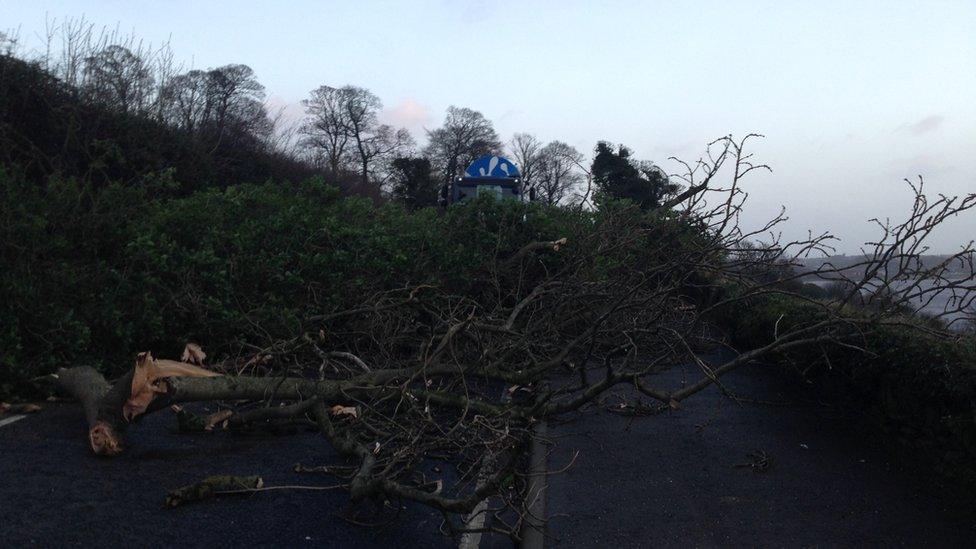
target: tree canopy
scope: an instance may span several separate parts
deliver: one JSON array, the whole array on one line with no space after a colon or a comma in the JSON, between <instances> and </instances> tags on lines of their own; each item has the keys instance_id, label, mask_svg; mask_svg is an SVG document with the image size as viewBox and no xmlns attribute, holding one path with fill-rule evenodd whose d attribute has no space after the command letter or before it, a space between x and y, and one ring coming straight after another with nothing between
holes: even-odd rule
<instances>
[{"instance_id":1,"label":"tree canopy","mask_svg":"<svg viewBox=\"0 0 976 549\"><path fill-rule=\"evenodd\" d=\"M502 145L490 120L486 119L482 113L468 108L450 106L447 111L443 126L428 132L428 144L424 151L425 155L430 159L438 175L447 180L457 177L466 166L475 159L486 154L501 154Z\"/></svg>"},{"instance_id":2,"label":"tree canopy","mask_svg":"<svg viewBox=\"0 0 976 549\"><path fill-rule=\"evenodd\" d=\"M399 157L392 162L392 179L391 192L394 199L412 208L420 208L436 205L439 186L432 173L431 163L429 159L420 157Z\"/></svg>"},{"instance_id":3,"label":"tree canopy","mask_svg":"<svg viewBox=\"0 0 976 549\"><path fill-rule=\"evenodd\" d=\"M677 190L677 185L672 184L664 173L651 163L633 160L631 150L622 144L617 147L607 141L600 141L596 147L591 169L597 190L606 197L617 199L629 199L643 209L651 209L660 205L663 198Z\"/></svg>"}]
</instances>

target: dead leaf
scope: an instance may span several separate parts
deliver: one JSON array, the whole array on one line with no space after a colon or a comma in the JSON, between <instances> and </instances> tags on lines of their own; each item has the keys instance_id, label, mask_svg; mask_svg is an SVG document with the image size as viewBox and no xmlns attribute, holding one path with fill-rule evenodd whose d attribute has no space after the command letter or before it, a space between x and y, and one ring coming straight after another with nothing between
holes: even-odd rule
<instances>
[{"instance_id":1,"label":"dead leaf","mask_svg":"<svg viewBox=\"0 0 976 549\"><path fill-rule=\"evenodd\" d=\"M207 431L211 431L218 424L225 423L234 413L230 410L221 410L207 417L204 429Z\"/></svg>"},{"instance_id":2,"label":"dead leaf","mask_svg":"<svg viewBox=\"0 0 976 549\"><path fill-rule=\"evenodd\" d=\"M558 252L561 246L567 245L568 240L564 237L562 238L552 242L553 250L554 251Z\"/></svg>"},{"instance_id":3,"label":"dead leaf","mask_svg":"<svg viewBox=\"0 0 976 549\"><path fill-rule=\"evenodd\" d=\"M164 505L168 508L173 508L188 502L206 500L222 494L244 493L259 490L264 487L263 479L258 476L211 476L200 482L183 487L169 492L166 497Z\"/></svg>"},{"instance_id":4,"label":"dead leaf","mask_svg":"<svg viewBox=\"0 0 976 549\"><path fill-rule=\"evenodd\" d=\"M42 407L36 404L30 403L26 403L28 404L13 405L9 407L9 411L13 413L35 413L41 411Z\"/></svg>"},{"instance_id":5,"label":"dead leaf","mask_svg":"<svg viewBox=\"0 0 976 549\"><path fill-rule=\"evenodd\" d=\"M268 364L272 359L272 355L260 353L250 358L243 366L242 370L252 366Z\"/></svg>"},{"instance_id":6,"label":"dead leaf","mask_svg":"<svg viewBox=\"0 0 976 549\"><path fill-rule=\"evenodd\" d=\"M671 398L668 404L671 410L678 410L680 407L679 401L672 399Z\"/></svg>"},{"instance_id":7,"label":"dead leaf","mask_svg":"<svg viewBox=\"0 0 976 549\"><path fill-rule=\"evenodd\" d=\"M358 409L354 406L350 406L334 405L329 410L331 415L336 416L348 416L354 418L358 418Z\"/></svg>"},{"instance_id":8,"label":"dead leaf","mask_svg":"<svg viewBox=\"0 0 976 549\"><path fill-rule=\"evenodd\" d=\"M111 426L103 422L98 422L90 429L89 434L90 447L96 455L113 456L121 453L122 449L121 443Z\"/></svg>"},{"instance_id":9,"label":"dead leaf","mask_svg":"<svg viewBox=\"0 0 976 549\"><path fill-rule=\"evenodd\" d=\"M372 451L372 452L374 455L378 455L380 451L381 446L379 442L377 441Z\"/></svg>"},{"instance_id":10,"label":"dead leaf","mask_svg":"<svg viewBox=\"0 0 976 549\"><path fill-rule=\"evenodd\" d=\"M207 356L206 354L198 344L190 342L186 344L185 348L182 355L181 360L186 363L202 366Z\"/></svg>"}]
</instances>

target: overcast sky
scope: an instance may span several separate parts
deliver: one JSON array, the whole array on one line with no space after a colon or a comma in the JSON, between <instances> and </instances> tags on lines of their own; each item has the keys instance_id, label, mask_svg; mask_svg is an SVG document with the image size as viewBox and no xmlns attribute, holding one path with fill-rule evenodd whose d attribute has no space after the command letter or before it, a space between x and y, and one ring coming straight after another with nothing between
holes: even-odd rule
<instances>
[{"instance_id":1,"label":"overcast sky","mask_svg":"<svg viewBox=\"0 0 976 549\"><path fill-rule=\"evenodd\" d=\"M752 198L745 223L755 225L785 205L791 218L784 237L829 230L844 238L839 251L852 252L874 235L868 217L898 217L910 203L903 178L924 175L930 191L954 194L976 191L976 1L664 2L513 2L328 2L320 1L244 2L0 0L0 29L17 29L25 46L35 46L48 18L80 17L129 32L157 44L169 39L178 58L198 69L239 62L252 66L274 104L295 105L316 86L353 84L368 88L384 99L386 121L407 127L422 141L424 128L436 128L449 104L476 108L492 121L504 140L520 131L567 142L589 153L598 139L628 144L639 157L675 170L668 156L694 160L709 140L726 134L763 133L767 138L755 147L758 158L773 167L772 175L754 177L747 186ZM933 243L936 252L949 252L976 236L975 213L946 227Z\"/></svg>"}]
</instances>

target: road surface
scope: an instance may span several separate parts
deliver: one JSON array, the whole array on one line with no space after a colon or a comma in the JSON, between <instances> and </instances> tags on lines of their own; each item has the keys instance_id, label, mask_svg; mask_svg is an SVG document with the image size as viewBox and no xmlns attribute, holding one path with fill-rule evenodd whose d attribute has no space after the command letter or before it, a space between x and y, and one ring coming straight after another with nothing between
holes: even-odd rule
<instances>
[{"instance_id":1,"label":"road surface","mask_svg":"<svg viewBox=\"0 0 976 549\"><path fill-rule=\"evenodd\" d=\"M729 375L723 381L742 401L730 400L714 387L685 401L680 410L655 416L626 417L608 412L605 407L636 398L632 390L621 386L604 397L603 402L549 424L548 435L555 444L547 460L551 471L562 469L577 456L567 472L548 476L548 542L554 547L743 546L973 546L976 521L965 506L932 490L928 477L891 459L891 451L864 434L851 417L755 366ZM230 546L451 547L451 540L438 534L440 515L420 506L406 505L397 520L381 528L361 528L339 518L349 505L345 492L270 492L162 509L166 490L191 483L213 474L262 475L267 484L331 484L332 478L292 474L294 463L321 464L340 462L316 433L304 432L288 436L256 438L225 433L179 435L170 432L175 422L171 413L152 414L129 432L129 450L114 459L96 458L87 450L84 420L76 404L57 404L0 428L0 542L5 546ZM684 368L658 375L655 385L673 387L699 374ZM481 547L504 547L504 539L483 537Z\"/></svg>"},{"instance_id":2,"label":"road surface","mask_svg":"<svg viewBox=\"0 0 976 549\"><path fill-rule=\"evenodd\" d=\"M549 457L549 470L560 470L579 452L573 467L563 474L549 477L549 542L555 547L819 547L894 546L969 547L976 545L976 520L963 502L944 497L929 485L929 477L891 459L892 451L866 435L864 426L836 407L822 404L808 391L796 390L796 383L786 381L757 365L729 374L722 381L734 395L767 403L734 402L714 386L684 401L680 410L650 417L624 417L608 412L605 407L636 398L633 389L624 387L604 399L604 406L594 406L550 425L549 433L556 445ZM696 380L701 374L688 367L656 375L655 386L678 387L684 379Z\"/></svg>"},{"instance_id":3,"label":"road surface","mask_svg":"<svg viewBox=\"0 0 976 549\"><path fill-rule=\"evenodd\" d=\"M406 505L398 521L377 529L355 526L339 517L349 504L347 492L274 491L185 505L174 509L162 509L167 490L199 481L212 474L261 475L267 485L298 484L334 484L332 477L292 473L294 464L316 465L342 463L320 436L311 432L275 437L252 437L225 433L177 434L169 432L175 425L174 415L166 411L150 415L128 432L129 449L115 458L97 458L87 449L86 426L79 406L59 403L0 429L0 545L5 547L44 546L158 547L163 546L206 547L250 546L275 547L453 547L450 539L437 534L442 516L420 506Z\"/></svg>"}]
</instances>

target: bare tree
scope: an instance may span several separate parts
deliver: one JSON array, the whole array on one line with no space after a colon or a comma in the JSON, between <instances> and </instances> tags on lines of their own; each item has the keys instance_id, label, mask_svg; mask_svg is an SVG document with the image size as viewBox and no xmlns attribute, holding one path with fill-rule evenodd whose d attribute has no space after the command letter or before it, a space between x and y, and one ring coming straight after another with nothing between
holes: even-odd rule
<instances>
[{"instance_id":1,"label":"bare tree","mask_svg":"<svg viewBox=\"0 0 976 549\"><path fill-rule=\"evenodd\" d=\"M168 85L173 77L181 71L182 67L175 62L175 54L167 41L158 49L152 57L152 70L156 87L154 91L154 104L152 110L152 117L159 122L166 123L169 108L168 97L166 93Z\"/></svg>"},{"instance_id":2,"label":"bare tree","mask_svg":"<svg viewBox=\"0 0 976 549\"><path fill-rule=\"evenodd\" d=\"M232 64L210 69L185 71L175 60L169 41L153 46L115 28L97 28L83 17L78 19L46 19L42 50L32 60L64 84L69 91L80 94L90 102L129 114L143 116L185 130L198 138L212 140L213 147L241 139L266 146L297 158L295 147L297 127L276 128L276 122L284 122L281 117L271 118L264 104L264 89L249 66Z\"/></svg>"},{"instance_id":3,"label":"bare tree","mask_svg":"<svg viewBox=\"0 0 976 549\"><path fill-rule=\"evenodd\" d=\"M168 40L157 47L137 39L134 35L121 33L118 28L110 29L104 27L97 31L94 25L83 18L46 19L43 51L35 61L51 74L58 78L71 89L79 90L93 101L128 113L149 114L161 120L163 115L163 89L174 74L173 55Z\"/></svg>"},{"instance_id":4,"label":"bare tree","mask_svg":"<svg viewBox=\"0 0 976 549\"><path fill-rule=\"evenodd\" d=\"M508 145L509 150L513 160L519 168L523 185L526 188L531 187L534 182L537 169L540 160L539 155L542 144L535 136L527 133L515 133Z\"/></svg>"},{"instance_id":5,"label":"bare tree","mask_svg":"<svg viewBox=\"0 0 976 549\"><path fill-rule=\"evenodd\" d=\"M362 169L361 176L363 184L371 181L378 186L382 187L392 174L392 162L397 158L409 154L416 143L406 128L395 129L388 125L378 125L367 134L360 135L357 144L356 157Z\"/></svg>"},{"instance_id":6,"label":"bare tree","mask_svg":"<svg viewBox=\"0 0 976 549\"><path fill-rule=\"evenodd\" d=\"M228 126L233 125L239 130L261 136L265 135L269 130L267 113L263 106L264 88L257 80L252 69L246 65L232 64L209 70L206 74L206 105L216 134L221 136Z\"/></svg>"},{"instance_id":7,"label":"bare tree","mask_svg":"<svg viewBox=\"0 0 976 549\"><path fill-rule=\"evenodd\" d=\"M311 92L310 97L302 102L306 109L306 119L300 129L300 133L305 136L303 142L305 146L324 155L329 169L333 174L338 174L349 145L348 114L345 105L346 90L327 86L321 86Z\"/></svg>"},{"instance_id":8,"label":"bare tree","mask_svg":"<svg viewBox=\"0 0 976 549\"><path fill-rule=\"evenodd\" d=\"M428 143L424 155L430 158L436 170L440 172L445 180L450 180L460 175L462 169L479 156L487 154L500 154L502 146L491 122L479 112L468 108L449 106L443 127L428 132Z\"/></svg>"},{"instance_id":9,"label":"bare tree","mask_svg":"<svg viewBox=\"0 0 976 549\"><path fill-rule=\"evenodd\" d=\"M345 86L343 100L346 113L344 118L348 136L354 145L353 157L359 169L362 184L369 184L372 171L371 164L379 162L387 166L395 157L404 153L415 143L405 127L395 131L390 125L379 125L378 114L382 107L381 100L367 89L353 86ZM377 182L382 184L383 177Z\"/></svg>"},{"instance_id":10,"label":"bare tree","mask_svg":"<svg viewBox=\"0 0 976 549\"><path fill-rule=\"evenodd\" d=\"M573 147L560 141L552 141L540 150L538 154L538 167L534 185L541 200L550 205L558 204L568 197L573 189L577 188L584 179L578 168L583 159L583 155Z\"/></svg>"},{"instance_id":11,"label":"bare tree","mask_svg":"<svg viewBox=\"0 0 976 549\"><path fill-rule=\"evenodd\" d=\"M345 129L355 148L352 156L359 167L359 171L362 184L367 184L369 180L369 163L374 158L377 144L370 142L376 139L375 133L378 125L378 112L382 107L382 102L378 97L367 89L354 86L344 86L342 90L342 107L345 112Z\"/></svg>"},{"instance_id":12,"label":"bare tree","mask_svg":"<svg viewBox=\"0 0 976 549\"><path fill-rule=\"evenodd\" d=\"M93 54L96 50L96 43L105 42L100 38L96 39L94 32L94 24L87 21L83 17L78 19L69 18L62 21L45 18L44 50L39 61L46 70L60 79L71 88L78 88L83 84L85 59ZM106 33L103 29L102 36Z\"/></svg>"},{"instance_id":13,"label":"bare tree","mask_svg":"<svg viewBox=\"0 0 976 549\"><path fill-rule=\"evenodd\" d=\"M264 88L254 77L253 71L245 65L228 65L207 71L194 70L171 77L163 88L160 100L164 106L164 117L170 124L195 134L206 133L219 139L228 132L238 135L250 135L264 141L272 132L274 123L270 118L263 103Z\"/></svg>"},{"instance_id":14,"label":"bare tree","mask_svg":"<svg viewBox=\"0 0 976 549\"><path fill-rule=\"evenodd\" d=\"M125 113L142 111L148 104L153 90L154 80L143 59L125 47L117 45L109 45L84 60L84 71L85 79L84 92L92 100L119 110Z\"/></svg>"},{"instance_id":15,"label":"bare tree","mask_svg":"<svg viewBox=\"0 0 976 549\"><path fill-rule=\"evenodd\" d=\"M171 77L162 91L165 108L165 118L172 125L183 129L190 133L194 133L199 127L204 125L210 119L210 106L208 100L208 77L206 72L201 70L192 70L185 73Z\"/></svg>"},{"instance_id":16,"label":"bare tree","mask_svg":"<svg viewBox=\"0 0 976 549\"><path fill-rule=\"evenodd\" d=\"M304 145L314 151L320 151L327 158L328 166L333 173L338 173L345 165L355 165L362 184L369 184L373 175L386 173L385 169L396 156L405 153L415 143L406 128L397 130L387 125L379 125L378 116L383 104L376 95L364 88L348 85L341 88L323 86L313 91L310 99L304 101L307 117L299 131L305 136ZM377 180L380 185L386 177L381 175Z\"/></svg>"},{"instance_id":17,"label":"bare tree","mask_svg":"<svg viewBox=\"0 0 976 549\"><path fill-rule=\"evenodd\" d=\"M264 144L267 150L285 155L293 158L298 156L298 134L301 123L299 120L289 120L286 114L287 106L281 106L269 114L269 119L272 129L264 139Z\"/></svg>"},{"instance_id":18,"label":"bare tree","mask_svg":"<svg viewBox=\"0 0 976 549\"><path fill-rule=\"evenodd\" d=\"M15 30L6 32L0 31L0 56L13 56L17 51L19 43L19 37Z\"/></svg>"}]
</instances>

